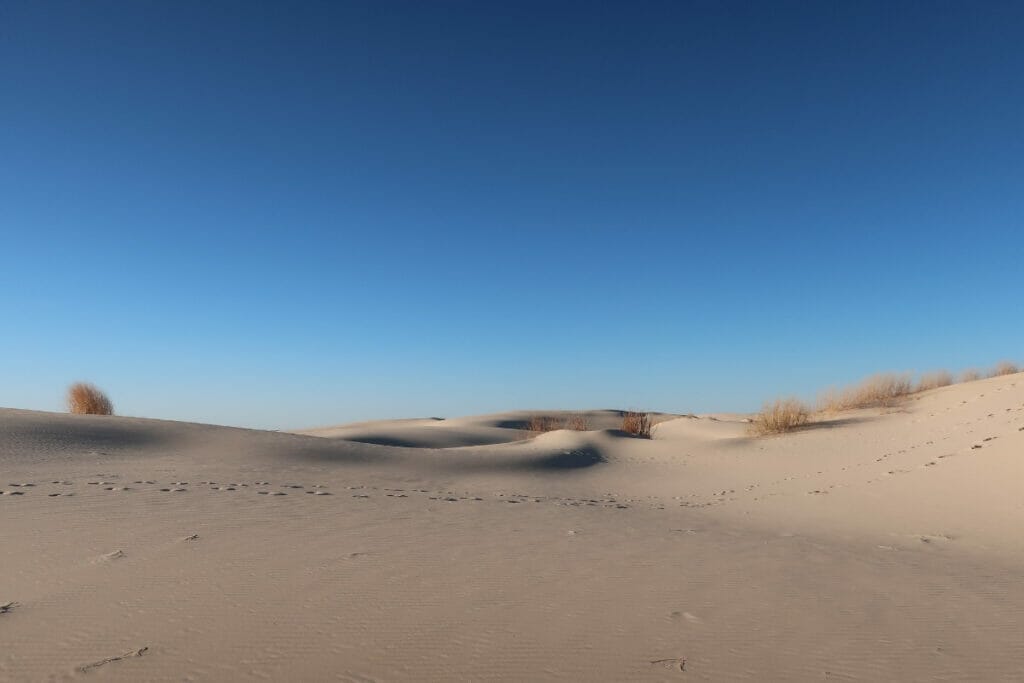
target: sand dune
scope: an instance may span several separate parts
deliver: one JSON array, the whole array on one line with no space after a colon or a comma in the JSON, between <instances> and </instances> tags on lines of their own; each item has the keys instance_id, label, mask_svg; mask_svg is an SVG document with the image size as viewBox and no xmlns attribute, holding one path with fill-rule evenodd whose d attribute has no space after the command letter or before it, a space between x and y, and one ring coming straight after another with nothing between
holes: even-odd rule
<instances>
[{"instance_id":1,"label":"sand dune","mask_svg":"<svg viewBox=\"0 0 1024 683\"><path fill-rule=\"evenodd\" d=\"M153 420L0 410L0 644L0 680L216 680L1019 680L1024 678L1024 646L1018 634L1024 611L1024 511L1019 482L1024 481L1024 375L1011 375L928 391L893 409L837 413L785 437L750 438L745 415L659 416L650 442L622 435L618 411L587 412L590 432L525 433L528 412L460 418L389 421L280 433Z\"/></svg>"}]
</instances>

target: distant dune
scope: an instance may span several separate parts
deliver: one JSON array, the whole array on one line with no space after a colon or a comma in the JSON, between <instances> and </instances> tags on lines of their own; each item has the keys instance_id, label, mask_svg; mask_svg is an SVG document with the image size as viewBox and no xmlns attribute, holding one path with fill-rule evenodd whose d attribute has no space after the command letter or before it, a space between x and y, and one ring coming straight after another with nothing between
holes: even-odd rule
<instances>
[{"instance_id":1,"label":"distant dune","mask_svg":"<svg viewBox=\"0 0 1024 683\"><path fill-rule=\"evenodd\" d=\"M751 680L1023 680L1024 524L1024 375L1012 374L916 393L889 407L816 414L805 427L781 436L752 437L748 415L655 416L651 441L621 433L621 410L547 413L556 424L578 414L588 430L528 431L534 412L374 422L282 433L133 418L0 410L0 579L0 680L94 679L131 681L383 680Z\"/></svg>"}]
</instances>

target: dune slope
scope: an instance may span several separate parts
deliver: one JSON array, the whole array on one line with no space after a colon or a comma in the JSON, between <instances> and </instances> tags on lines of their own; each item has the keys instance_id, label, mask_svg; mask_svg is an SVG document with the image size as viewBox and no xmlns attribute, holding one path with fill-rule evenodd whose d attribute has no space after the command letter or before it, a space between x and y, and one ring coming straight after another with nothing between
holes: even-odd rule
<instances>
[{"instance_id":1,"label":"dune slope","mask_svg":"<svg viewBox=\"0 0 1024 683\"><path fill-rule=\"evenodd\" d=\"M785 437L748 438L743 416L660 416L653 441L632 439L617 432L615 411L588 413L592 432L557 431L530 438L522 429L526 412L457 419L383 422L289 434L130 418L109 418L0 410L0 643L0 680L210 680L1014 680L1024 677L1024 649L1018 637L1024 611L1024 508L1019 493L1024 467L1024 375L1014 375L929 391L895 409L838 414Z\"/></svg>"}]
</instances>

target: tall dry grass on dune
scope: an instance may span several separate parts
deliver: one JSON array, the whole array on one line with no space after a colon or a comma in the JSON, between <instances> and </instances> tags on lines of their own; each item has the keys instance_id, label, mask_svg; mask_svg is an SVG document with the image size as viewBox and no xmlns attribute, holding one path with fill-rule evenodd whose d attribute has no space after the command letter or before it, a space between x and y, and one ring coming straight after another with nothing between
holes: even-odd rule
<instances>
[{"instance_id":1,"label":"tall dry grass on dune","mask_svg":"<svg viewBox=\"0 0 1024 683\"><path fill-rule=\"evenodd\" d=\"M552 416L546 415L534 415L529 418L527 425L527 430L533 434L539 434L557 430L562 428L559 420Z\"/></svg>"},{"instance_id":2,"label":"tall dry grass on dune","mask_svg":"<svg viewBox=\"0 0 1024 683\"><path fill-rule=\"evenodd\" d=\"M953 375L950 372L943 370L923 374L920 378L917 387L917 391L926 391L951 385L954 381Z\"/></svg>"},{"instance_id":3,"label":"tall dry grass on dune","mask_svg":"<svg viewBox=\"0 0 1024 683\"><path fill-rule=\"evenodd\" d=\"M113 415L113 406L110 400L102 391L92 384L78 382L68 388L67 399L68 411L74 414L103 415Z\"/></svg>"},{"instance_id":4,"label":"tall dry grass on dune","mask_svg":"<svg viewBox=\"0 0 1024 683\"><path fill-rule=\"evenodd\" d=\"M978 370L974 369L969 369L962 371L959 377L959 381L963 383L975 381L981 379L981 374Z\"/></svg>"},{"instance_id":5,"label":"tall dry grass on dune","mask_svg":"<svg viewBox=\"0 0 1024 683\"><path fill-rule=\"evenodd\" d=\"M650 439L652 426L650 414L645 412L627 411L623 417L622 430L631 435L640 438Z\"/></svg>"},{"instance_id":6,"label":"tall dry grass on dune","mask_svg":"<svg viewBox=\"0 0 1024 683\"><path fill-rule=\"evenodd\" d=\"M538 414L531 416L527 422L527 430L535 435L563 429L575 431L589 431L589 425L587 416L581 413L577 413L568 416L563 419L555 416L549 415Z\"/></svg>"},{"instance_id":7,"label":"tall dry grass on dune","mask_svg":"<svg viewBox=\"0 0 1024 683\"><path fill-rule=\"evenodd\" d=\"M586 415L579 413L568 416L565 422L565 428L574 431L589 431L589 424Z\"/></svg>"},{"instance_id":8,"label":"tall dry grass on dune","mask_svg":"<svg viewBox=\"0 0 1024 683\"><path fill-rule=\"evenodd\" d=\"M872 376L853 386L841 389L833 389L826 392L819 398L819 409L830 412L860 408L885 407L894 405L913 392L913 385L909 374L883 373Z\"/></svg>"},{"instance_id":9,"label":"tall dry grass on dune","mask_svg":"<svg viewBox=\"0 0 1024 683\"><path fill-rule=\"evenodd\" d=\"M750 431L756 435L765 435L789 432L804 425L809 421L811 411L805 404L795 398L783 398L766 403L762 409L754 418L750 426Z\"/></svg>"},{"instance_id":10,"label":"tall dry grass on dune","mask_svg":"<svg viewBox=\"0 0 1024 683\"><path fill-rule=\"evenodd\" d=\"M1015 363L1008 361L1001 361L994 366L989 375L991 377L996 377L1019 373L1021 370Z\"/></svg>"}]
</instances>

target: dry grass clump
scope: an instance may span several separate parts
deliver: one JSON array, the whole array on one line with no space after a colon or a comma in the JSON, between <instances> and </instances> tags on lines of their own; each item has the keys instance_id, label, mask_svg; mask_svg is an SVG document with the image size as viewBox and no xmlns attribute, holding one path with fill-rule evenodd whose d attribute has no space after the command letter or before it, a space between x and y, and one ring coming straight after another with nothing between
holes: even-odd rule
<instances>
[{"instance_id":1,"label":"dry grass clump","mask_svg":"<svg viewBox=\"0 0 1024 683\"><path fill-rule=\"evenodd\" d=\"M820 398L821 409L827 411L839 411L859 408L882 407L894 405L913 392L913 388L910 376L906 374L885 373L872 376L853 386L840 390L831 390Z\"/></svg>"},{"instance_id":2,"label":"dry grass clump","mask_svg":"<svg viewBox=\"0 0 1024 683\"><path fill-rule=\"evenodd\" d=\"M622 430L627 433L635 437L651 439L651 421L650 414L645 412L627 411L623 417Z\"/></svg>"},{"instance_id":3,"label":"dry grass clump","mask_svg":"<svg viewBox=\"0 0 1024 683\"><path fill-rule=\"evenodd\" d=\"M1021 371L1017 365L1009 361L1002 361L995 366L990 373L989 377L995 377L1015 374Z\"/></svg>"},{"instance_id":4,"label":"dry grass clump","mask_svg":"<svg viewBox=\"0 0 1024 683\"><path fill-rule=\"evenodd\" d=\"M959 381L963 383L975 381L981 379L981 375L979 371L975 369L967 369L960 374Z\"/></svg>"},{"instance_id":5,"label":"dry grass clump","mask_svg":"<svg viewBox=\"0 0 1024 683\"><path fill-rule=\"evenodd\" d=\"M810 411L808 407L796 398L782 398L765 404L761 411L754 417L750 428L751 432L757 435L764 435L788 432L798 428L806 424L810 417Z\"/></svg>"},{"instance_id":6,"label":"dry grass clump","mask_svg":"<svg viewBox=\"0 0 1024 683\"><path fill-rule=\"evenodd\" d=\"M76 414L103 415L113 415L113 406L108 397L99 389L92 384L84 383L75 383L68 388L67 401L69 412Z\"/></svg>"},{"instance_id":7,"label":"dry grass clump","mask_svg":"<svg viewBox=\"0 0 1024 683\"><path fill-rule=\"evenodd\" d=\"M574 431L588 431L589 427L588 421L585 415L578 413L568 417L565 422L565 428Z\"/></svg>"},{"instance_id":8,"label":"dry grass clump","mask_svg":"<svg viewBox=\"0 0 1024 683\"><path fill-rule=\"evenodd\" d=\"M589 423L585 415L578 413L569 416L563 419L549 415L535 415L531 416L527 423L527 430L535 435L538 434L564 429L576 431L587 431L589 428Z\"/></svg>"},{"instance_id":9,"label":"dry grass clump","mask_svg":"<svg viewBox=\"0 0 1024 683\"><path fill-rule=\"evenodd\" d=\"M945 370L941 370L923 374L918 382L917 391L925 391L951 385L954 380L951 373Z\"/></svg>"},{"instance_id":10,"label":"dry grass clump","mask_svg":"<svg viewBox=\"0 0 1024 683\"><path fill-rule=\"evenodd\" d=\"M552 416L544 415L532 415L527 424L527 428L531 433L538 434L557 430L562 428L559 420Z\"/></svg>"}]
</instances>

